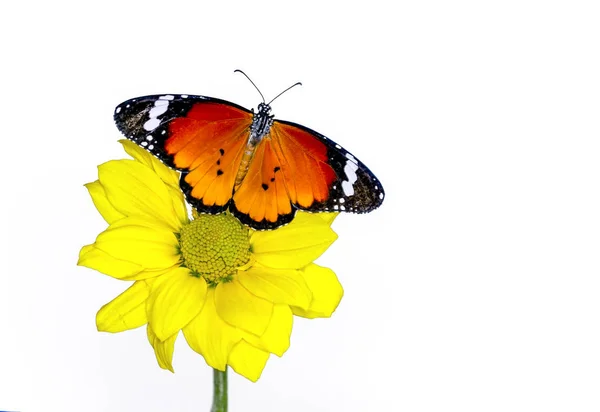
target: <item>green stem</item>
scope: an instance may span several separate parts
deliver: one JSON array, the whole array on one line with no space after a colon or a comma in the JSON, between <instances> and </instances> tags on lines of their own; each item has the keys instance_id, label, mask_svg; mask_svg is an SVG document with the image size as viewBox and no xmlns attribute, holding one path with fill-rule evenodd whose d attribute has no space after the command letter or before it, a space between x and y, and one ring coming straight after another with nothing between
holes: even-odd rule
<instances>
[{"instance_id":1,"label":"green stem","mask_svg":"<svg viewBox=\"0 0 600 412\"><path fill-rule=\"evenodd\" d=\"M220 371L213 368L213 404L210 412L227 412L228 408L227 395L227 369L224 371Z\"/></svg>"}]
</instances>

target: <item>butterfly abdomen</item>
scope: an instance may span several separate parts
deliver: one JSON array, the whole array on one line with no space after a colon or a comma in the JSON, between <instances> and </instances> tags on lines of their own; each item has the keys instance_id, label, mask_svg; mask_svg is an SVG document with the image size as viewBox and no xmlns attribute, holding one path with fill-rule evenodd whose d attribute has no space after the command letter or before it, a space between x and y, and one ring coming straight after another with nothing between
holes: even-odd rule
<instances>
[{"instance_id":1,"label":"butterfly abdomen","mask_svg":"<svg viewBox=\"0 0 600 412\"><path fill-rule=\"evenodd\" d=\"M234 189L237 189L242 182L246 175L255 152L256 148L257 142L255 142L251 139L249 139L241 161L240 166L237 172Z\"/></svg>"}]
</instances>

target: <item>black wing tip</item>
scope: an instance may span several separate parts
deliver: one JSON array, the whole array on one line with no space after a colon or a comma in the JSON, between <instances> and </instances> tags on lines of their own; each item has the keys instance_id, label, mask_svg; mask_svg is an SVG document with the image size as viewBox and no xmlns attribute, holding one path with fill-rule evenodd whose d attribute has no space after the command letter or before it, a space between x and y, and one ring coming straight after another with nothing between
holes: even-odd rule
<instances>
[{"instance_id":1,"label":"black wing tip","mask_svg":"<svg viewBox=\"0 0 600 412\"><path fill-rule=\"evenodd\" d=\"M250 113L251 111L244 107L232 102L222 99L208 96L176 93L164 93L162 94L155 94L140 96L126 100L115 106L114 114L115 118L119 114L124 112L124 109L128 108L127 105L133 106L142 103L152 103L162 98L169 101L176 101L179 103L193 103L199 101L218 103L232 106L236 108ZM118 111L119 107L122 110Z\"/></svg>"}]
</instances>

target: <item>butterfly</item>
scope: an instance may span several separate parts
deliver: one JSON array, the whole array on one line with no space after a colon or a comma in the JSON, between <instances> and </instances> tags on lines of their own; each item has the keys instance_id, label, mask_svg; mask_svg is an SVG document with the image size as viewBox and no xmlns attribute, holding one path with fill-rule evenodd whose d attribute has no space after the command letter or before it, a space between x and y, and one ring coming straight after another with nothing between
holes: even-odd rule
<instances>
[{"instance_id":1,"label":"butterfly","mask_svg":"<svg viewBox=\"0 0 600 412\"><path fill-rule=\"evenodd\" d=\"M218 214L228 210L244 224L256 230L274 229L292 221L297 209L312 212L340 212L367 213L380 206L384 198L384 191L380 182L368 168L353 155L336 143L317 132L299 124L275 119L271 112L270 103L260 102L257 112L227 101L211 97L180 94L140 96L126 101L115 107L114 118L117 126L124 136L150 152L168 166L181 172L180 186L188 202L200 213Z\"/></svg>"}]
</instances>

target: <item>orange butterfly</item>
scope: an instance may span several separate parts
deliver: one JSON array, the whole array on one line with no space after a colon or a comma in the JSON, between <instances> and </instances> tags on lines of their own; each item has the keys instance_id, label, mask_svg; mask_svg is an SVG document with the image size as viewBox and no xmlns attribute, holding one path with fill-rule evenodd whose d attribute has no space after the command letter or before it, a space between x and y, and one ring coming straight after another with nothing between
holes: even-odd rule
<instances>
[{"instance_id":1,"label":"orange butterfly","mask_svg":"<svg viewBox=\"0 0 600 412\"><path fill-rule=\"evenodd\" d=\"M167 94L139 97L124 102L116 107L114 118L118 128L126 137L150 152L171 168L181 171L180 186L188 202L201 213L219 214L227 209L243 223L255 229L273 229L290 222L298 209L313 212L338 211L366 213L380 206L384 197L382 185L366 166L339 145L321 134L298 124L274 119L269 103L260 103L256 113L233 103L205 96Z\"/></svg>"}]
</instances>

